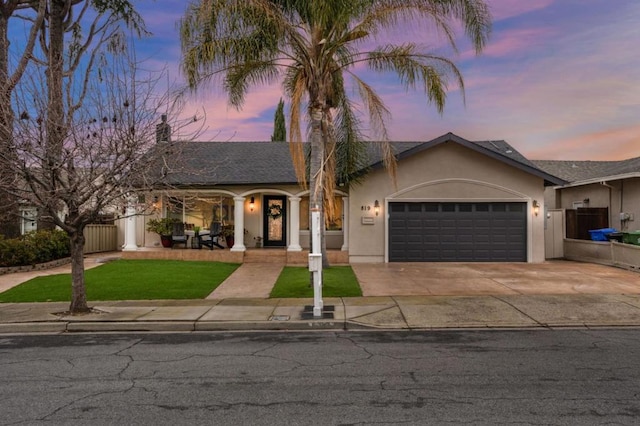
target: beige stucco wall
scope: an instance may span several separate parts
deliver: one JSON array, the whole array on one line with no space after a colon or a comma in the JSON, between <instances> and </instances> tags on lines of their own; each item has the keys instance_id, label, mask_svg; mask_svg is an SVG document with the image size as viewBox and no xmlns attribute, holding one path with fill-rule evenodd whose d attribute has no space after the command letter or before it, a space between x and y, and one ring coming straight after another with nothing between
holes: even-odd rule
<instances>
[{"instance_id":1,"label":"beige stucco wall","mask_svg":"<svg viewBox=\"0 0 640 426\"><path fill-rule=\"evenodd\" d=\"M631 231L640 230L640 178L633 178L624 180L622 188L623 199L622 204L622 212L631 214L632 219L624 223L624 225L620 229L627 231Z\"/></svg>"},{"instance_id":2,"label":"beige stucco wall","mask_svg":"<svg viewBox=\"0 0 640 426\"><path fill-rule=\"evenodd\" d=\"M572 187L562 188L558 197L560 204L559 208L570 209L574 208L574 203L584 203L583 207L594 207L592 208L610 207L609 188L605 186L596 183L588 185ZM612 191L612 196L615 196L617 191ZM588 199L588 203L583 202Z\"/></svg>"},{"instance_id":3,"label":"beige stucco wall","mask_svg":"<svg viewBox=\"0 0 640 426\"><path fill-rule=\"evenodd\" d=\"M533 262L544 262L544 183L542 179L454 143L448 142L417 154L399 162L396 188L385 170L379 169L372 171L362 184L351 189L350 196L349 248L351 262L385 262L386 236L386 203L392 201L519 201L531 203L535 198L541 206L539 215L535 216L530 208L530 221L528 234L529 260ZM373 207L376 199L382 206L379 216L375 216ZM363 225L362 217L373 218L373 225Z\"/></svg>"},{"instance_id":4,"label":"beige stucco wall","mask_svg":"<svg viewBox=\"0 0 640 426\"><path fill-rule=\"evenodd\" d=\"M609 226L623 231L640 229L640 178L631 178L629 179L608 181L606 184L596 183L578 186L562 188L558 189L558 193L557 197L560 201L560 207L567 209L573 208L573 203L583 201L588 198L590 202L583 207L609 207ZM620 221L620 213L628 213L634 220L624 221Z\"/></svg>"}]
</instances>

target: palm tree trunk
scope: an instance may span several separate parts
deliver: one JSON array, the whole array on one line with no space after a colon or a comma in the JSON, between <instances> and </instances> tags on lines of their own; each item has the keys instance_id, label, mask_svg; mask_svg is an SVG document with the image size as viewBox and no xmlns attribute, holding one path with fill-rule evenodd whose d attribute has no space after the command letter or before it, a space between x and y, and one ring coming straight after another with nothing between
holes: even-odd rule
<instances>
[{"instance_id":1,"label":"palm tree trunk","mask_svg":"<svg viewBox=\"0 0 640 426\"><path fill-rule=\"evenodd\" d=\"M322 120L322 108L312 108L311 113L310 160L310 176L309 180L310 196L310 210L309 214L311 214L311 209L320 209L321 220L324 220L322 207L323 203L322 171L324 156L324 148L323 137L321 128Z\"/></svg>"}]
</instances>

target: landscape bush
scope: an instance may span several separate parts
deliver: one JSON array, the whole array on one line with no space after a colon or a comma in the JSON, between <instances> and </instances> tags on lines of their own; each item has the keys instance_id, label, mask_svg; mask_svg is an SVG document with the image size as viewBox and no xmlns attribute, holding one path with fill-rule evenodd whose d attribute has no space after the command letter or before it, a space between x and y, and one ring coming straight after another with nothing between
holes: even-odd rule
<instances>
[{"instance_id":1,"label":"landscape bush","mask_svg":"<svg viewBox=\"0 0 640 426\"><path fill-rule=\"evenodd\" d=\"M41 230L28 233L18 238L12 239L5 239L0 236L0 267L19 266L24 266L47 262L67 257L70 255L70 247L69 238L65 232L58 230Z\"/></svg>"}]
</instances>

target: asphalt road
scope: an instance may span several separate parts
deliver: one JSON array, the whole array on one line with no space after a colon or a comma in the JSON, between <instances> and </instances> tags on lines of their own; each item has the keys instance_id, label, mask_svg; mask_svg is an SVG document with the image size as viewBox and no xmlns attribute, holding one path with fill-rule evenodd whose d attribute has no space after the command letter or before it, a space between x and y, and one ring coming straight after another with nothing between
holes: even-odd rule
<instances>
[{"instance_id":1,"label":"asphalt road","mask_svg":"<svg viewBox=\"0 0 640 426\"><path fill-rule=\"evenodd\" d=\"M157 424L335 425L342 424L573 424L640 424L640 329L612 330L409 332L358 332L195 334L116 334L33 336L0 336L0 424Z\"/></svg>"}]
</instances>

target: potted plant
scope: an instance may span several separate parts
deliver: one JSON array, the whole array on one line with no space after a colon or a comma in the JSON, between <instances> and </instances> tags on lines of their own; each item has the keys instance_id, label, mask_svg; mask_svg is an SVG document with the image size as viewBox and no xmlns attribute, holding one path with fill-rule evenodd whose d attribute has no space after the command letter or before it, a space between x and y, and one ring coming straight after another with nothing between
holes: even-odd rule
<instances>
[{"instance_id":1,"label":"potted plant","mask_svg":"<svg viewBox=\"0 0 640 426\"><path fill-rule=\"evenodd\" d=\"M255 247L257 248L261 248L262 246L262 242L263 238L260 236L256 236L255 238L254 236L255 243Z\"/></svg>"},{"instance_id":2,"label":"potted plant","mask_svg":"<svg viewBox=\"0 0 640 426\"><path fill-rule=\"evenodd\" d=\"M194 235L191 242L191 247L194 249L199 249L201 248L200 237L200 229L202 229L198 226L193 226Z\"/></svg>"},{"instance_id":3,"label":"potted plant","mask_svg":"<svg viewBox=\"0 0 640 426\"><path fill-rule=\"evenodd\" d=\"M225 239L226 246L229 248L232 248L235 242L234 235L235 237L235 230L234 225L223 225L221 229L221 234Z\"/></svg>"},{"instance_id":4,"label":"potted plant","mask_svg":"<svg viewBox=\"0 0 640 426\"><path fill-rule=\"evenodd\" d=\"M160 235L162 246L169 249L172 245L172 238L173 226L177 221L176 219L168 218L160 218L158 219L150 219L147 223L147 231L156 233Z\"/></svg>"}]
</instances>

